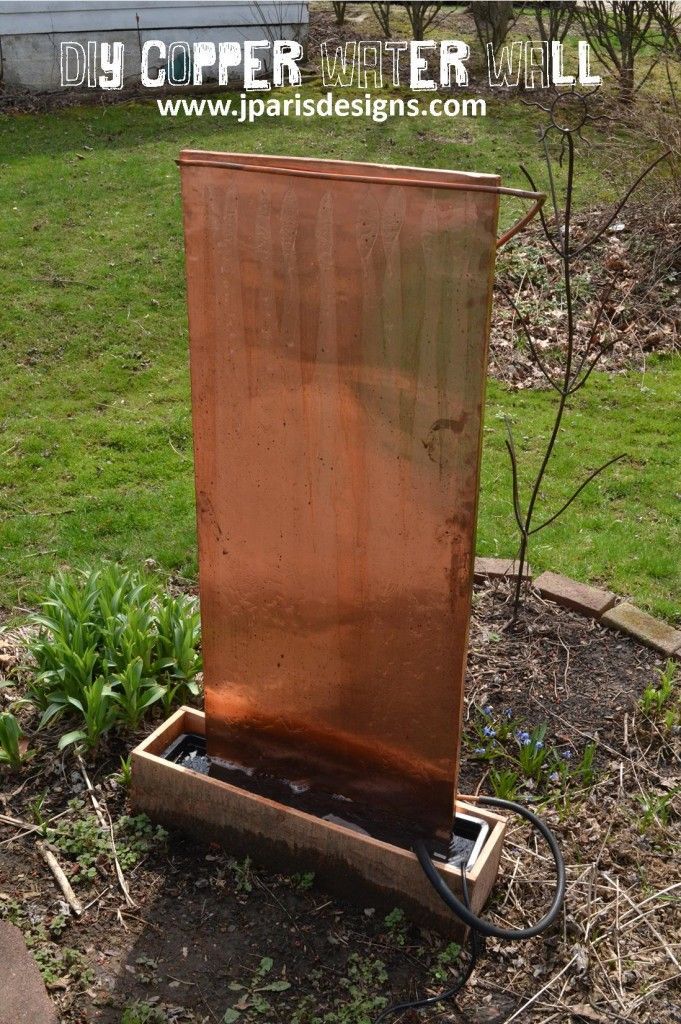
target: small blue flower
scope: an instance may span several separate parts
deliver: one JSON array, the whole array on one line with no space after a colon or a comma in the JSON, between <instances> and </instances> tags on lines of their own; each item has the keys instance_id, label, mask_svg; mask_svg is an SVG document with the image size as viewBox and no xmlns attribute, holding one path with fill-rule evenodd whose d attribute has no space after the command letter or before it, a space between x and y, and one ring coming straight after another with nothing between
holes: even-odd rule
<instances>
[{"instance_id":1,"label":"small blue flower","mask_svg":"<svg viewBox=\"0 0 681 1024\"><path fill-rule=\"evenodd\" d=\"M522 745L526 745L529 741L530 737L528 732L523 730L518 730L516 733L516 738Z\"/></svg>"},{"instance_id":2,"label":"small blue flower","mask_svg":"<svg viewBox=\"0 0 681 1024\"><path fill-rule=\"evenodd\" d=\"M479 747L475 749L475 754L478 755L484 755L486 752L486 748L482 747Z\"/></svg>"},{"instance_id":3,"label":"small blue flower","mask_svg":"<svg viewBox=\"0 0 681 1024\"><path fill-rule=\"evenodd\" d=\"M536 750L540 750L543 749L544 745L543 741L537 740L534 745Z\"/></svg>"},{"instance_id":4,"label":"small blue flower","mask_svg":"<svg viewBox=\"0 0 681 1024\"><path fill-rule=\"evenodd\" d=\"M561 755L564 760L571 760L573 755L571 750L567 749L562 752L562 755Z\"/></svg>"},{"instance_id":5,"label":"small blue flower","mask_svg":"<svg viewBox=\"0 0 681 1024\"><path fill-rule=\"evenodd\" d=\"M489 717L493 714L493 707L490 705L488 705L483 708L483 714Z\"/></svg>"},{"instance_id":6,"label":"small blue flower","mask_svg":"<svg viewBox=\"0 0 681 1024\"><path fill-rule=\"evenodd\" d=\"M496 736L496 731L490 726L485 726L483 730L484 735L491 738Z\"/></svg>"},{"instance_id":7,"label":"small blue flower","mask_svg":"<svg viewBox=\"0 0 681 1024\"><path fill-rule=\"evenodd\" d=\"M526 735L522 740L522 746L524 747L529 746L531 742L530 737Z\"/></svg>"},{"instance_id":8,"label":"small blue flower","mask_svg":"<svg viewBox=\"0 0 681 1024\"><path fill-rule=\"evenodd\" d=\"M513 712L512 708L508 708L506 709L505 710L505 714L506 718L510 721L511 720L513 716Z\"/></svg>"},{"instance_id":9,"label":"small blue flower","mask_svg":"<svg viewBox=\"0 0 681 1024\"><path fill-rule=\"evenodd\" d=\"M560 781L560 777L559 772L555 771L549 776L549 780L553 783L556 783Z\"/></svg>"}]
</instances>

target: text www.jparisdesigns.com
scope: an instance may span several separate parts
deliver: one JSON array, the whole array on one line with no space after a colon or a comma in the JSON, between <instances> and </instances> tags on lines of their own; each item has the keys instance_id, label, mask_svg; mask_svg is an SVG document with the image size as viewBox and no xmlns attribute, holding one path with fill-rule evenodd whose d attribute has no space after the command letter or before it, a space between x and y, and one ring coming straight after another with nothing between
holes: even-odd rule
<instances>
[{"instance_id":1,"label":"text www.jparisdesigns.com","mask_svg":"<svg viewBox=\"0 0 681 1024\"><path fill-rule=\"evenodd\" d=\"M457 99L453 97L434 97L423 101L416 97L403 98L399 97L383 98L367 93L362 97L346 98L329 92L318 98L304 97L299 93L286 97L254 97L242 92L238 97L172 98L157 99L159 113L164 117L234 117L238 123L252 123L261 118L364 117L380 124L393 117L416 117L420 116L443 117L486 117L486 102L482 99Z\"/></svg>"}]
</instances>

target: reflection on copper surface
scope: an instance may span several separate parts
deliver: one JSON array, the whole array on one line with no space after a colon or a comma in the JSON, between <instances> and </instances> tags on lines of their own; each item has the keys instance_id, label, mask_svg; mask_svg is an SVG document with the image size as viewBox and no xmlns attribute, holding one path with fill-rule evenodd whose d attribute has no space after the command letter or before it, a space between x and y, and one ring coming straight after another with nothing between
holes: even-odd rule
<instances>
[{"instance_id":1,"label":"reflection on copper surface","mask_svg":"<svg viewBox=\"0 0 681 1024\"><path fill-rule=\"evenodd\" d=\"M245 758L385 808L408 806L423 828L447 827L453 811L471 585L486 357L498 203L496 191L468 190L465 184L497 186L494 176L286 158L185 153L181 159L185 224L208 747L213 755Z\"/></svg>"}]
</instances>

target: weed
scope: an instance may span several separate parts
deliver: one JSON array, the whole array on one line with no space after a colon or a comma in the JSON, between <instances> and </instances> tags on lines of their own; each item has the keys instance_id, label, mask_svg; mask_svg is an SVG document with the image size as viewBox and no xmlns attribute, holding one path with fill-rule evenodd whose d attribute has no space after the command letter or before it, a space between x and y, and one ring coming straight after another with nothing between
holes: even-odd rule
<instances>
[{"instance_id":1,"label":"weed","mask_svg":"<svg viewBox=\"0 0 681 1024\"><path fill-rule=\"evenodd\" d=\"M67 927L69 923L69 919L61 914L57 914L50 920L49 927L50 936L55 939L60 937L62 933Z\"/></svg>"},{"instance_id":2,"label":"weed","mask_svg":"<svg viewBox=\"0 0 681 1024\"><path fill-rule=\"evenodd\" d=\"M259 1015L264 1015L272 1013L272 1005L269 999L269 994L285 992L291 987L289 981L282 977L278 979L269 980L274 963L271 957L263 957L258 967L247 984L234 981L229 984L230 991L241 993L237 1002L231 1007L227 1009L222 1019L222 1024L233 1024L240 1019L243 1013L250 1010Z\"/></svg>"},{"instance_id":3,"label":"weed","mask_svg":"<svg viewBox=\"0 0 681 1024\"><path fill-rule=\"evenodd\" d=\"M676 684L677 680L677 664L670 659L660 673L659 682L649 684L643 692L639 702L640 710L651 720L659 719L667 732L673 731L681 722L681 702Z\"/></svg>"},{"instance_id":4,"label":"weed","mask_svg":"<svg viewBox=\"0 0 681 1024\"><path fill-rule=\"evenodd\" d=\"M136 966L135 971L136 976L143 984L152 985L158 984L157 972L159 966L159 962L157 958L141 955L136 958L135 962Z\"/></svg>"},{"instance_id":5,"label":"weed","mask_svg":"<svg viewBox=\"0 0 681 1024\"><path fill-rule=\"evenodd\" d=\"M434 982L445 982L451 973L451 967L458 961L461 952L461 948L459 944L452 942L447 945L437 956L431 972Z\"/></svg>"},{"instance_id":6,"label":"weed","mask_svg":"<svg viewBox=\"0 0 681 1024\"><path fill-rule=\"evenodd\" d=\"M292 880L297 890L301 892L308 891L313 887L315 878L314 872L305 872L301 873L297 873L292 876Z\"/></svg>"},{"instance_id":7,"label":"weed","mask_svg":"<svg viewBox=\"0 0 681 1024\"><path fill-rule=\"evenodd\" d=\"M394 908L384 919L384 923L388 936L394 945L402 947L406 945L407 931L407 926L404 913L400 908Z\"/></svg>"},{"instance_id":8,"label":"weed","mask_svg":"<svg viewBox=\"0 0 681 1024\"><path fill-rule=\"evenodd\" d=\"M228 859L228 865L233 875L235 891L240 894L249 894L253 889L251 865L251 859L247 856L242 863L233 858Z\"/></svg>"},{"instance_id":9,"label":"weed","mask_svg":"<svg viewBox=\"0 0 681 1024\"><path fill-rule=\"evenodd\" d=\"M14 925L20 928L26 912L24 904L12 899L0 900L0 919L5 920Z\"/></svg>"},{"instance_id":10,"label":"weed","mask_svg":"<svg viewBox=\"0 0 681 1024\"><path fill-rule=\"evenodd\" d=\"M19 723L13 714L9 712L0 713L0 765L5 764L13 769L18 770L34 755L36 751L28 751L22 752L20 742L24 735Z\"/></svg>"},{"instance_id":11,"label":"weed","mask_svg":"<svg viewBox=\"0 0 681 1024\"><path fill-rule=\"evenodd\" d=\"M501 799L512 800L516 800L519 781L518 773L510 769L499 769L491 768L489 775L489 782L494 796Z\"/></svg>"},{"instance_id":12,"label":"weed","mask_svg":"<svg viewBox=\"0 0 681 1024\"><path fill-rule=\"evenodd\" d=\"M29 802L29 809L31 817L35 825L39 828L42 835L45 836L47 825L47 819L43 811L47 793L45 792Z\"/></svg>"},{"instance_id":13,"label":"weed","mask_svg":"<svg viewBox=\"0 0 681 1024\"><path fill-rule=\"evenodd\" d=\"M121 1024L167 1024L168 1019L166 1015L161 1009L149 1002L136 1000L124 1009L121 1019Z\"/></svg>"},{"instance_id":14,"label":"weed","mask_svg":"<svg viewBox=\"0 0 681 1024\"><path fill-rule=\"evenodd\" d=\"M363 1024L372 1020L376 1013L386 1005L387 999L375 993L384 987L388 979L384 964L380 960L364 959L357 952L349 956L346 976L338 981L342 992L334 1008L322 1018L324 1024Z\"/></svg>"},{"instance_id":15,"label":"weed","mask_svg":"<svg viewBox=\"0 0 681 1024\"><path fill-rule=\"evenodd\" d=\"M79 867L73 878L78 882L92 881L100 870L106 877L112 868L111 858L112 854L109 830L104 829L94 815L82 815L83 803L79 800L72 800L69 806L79 817L61 822L55 827L46 829L47 838L73 861ZM145 814L134 817L123 815L114 822L114 833L118 858L123 870L128 870L149 853L165 843L168 834L159 826L153 826Z\"/></svg>"},{"instance_id":16,"label":"weed","mask_svg":"<svg viewBox=\"0 0 681 1024\"><path fill-rule=\"evenodd\" d=\"M120 771L115 777L116 779L122 786L129 787L132 781L132 763L131 754L126 757L120 756Z\"/></svg>"},{"instance_id":17,"label":"weed","mask_svg":"<svg viewBox=\"0 0 681 1024\"><path fill-rule=\"evenodd\" d=\"M639 824L640 831L644 832L655 825L665 829L670 823L674 812L673 802L681 791L681 786L667 793L663 794L657 794L650 792L642 794L638 797L642 807L642 813Z\"/></svg>"},{"instance_id":18,"label":"weed","mask_svg":"<svg viewBox=\"0 0 681 1024\"><path fill-rule=\"evenodd\" d=\"M87 961L82 953L78 949L67 947L61 947L48 941L45 935L41 934L37 937L25 936L27 947L31 949L41 974L47 986L63 980L67 975L71 981L87 985L94 981L94 972L86 966Z\"/></svg>"}]
</instances>

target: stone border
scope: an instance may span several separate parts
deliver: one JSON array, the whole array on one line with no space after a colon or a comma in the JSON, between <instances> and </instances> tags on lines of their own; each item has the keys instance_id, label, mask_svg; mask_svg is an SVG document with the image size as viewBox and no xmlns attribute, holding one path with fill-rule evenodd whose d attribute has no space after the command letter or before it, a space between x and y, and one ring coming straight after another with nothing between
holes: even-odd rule
<instances>
[{"instance_id":1,"label":"stone border","mask_svg":"<svg viewBox=\"0 0 681 1024\"><path fill-rule=\"evenodd\" d=\"M681 631L639 609L628 601L620 599L612 592L579 582L565 576L548 571L533 580L532 569L527 565L523 572L523 579L531 582L543 598L596 620L604 626L628 634L640 642L666 656L681 660ZM517 574L515 562L510 559L475 557L474 577L477 583L485 579L514 579Z\"/></svg>"}]
</instances>

